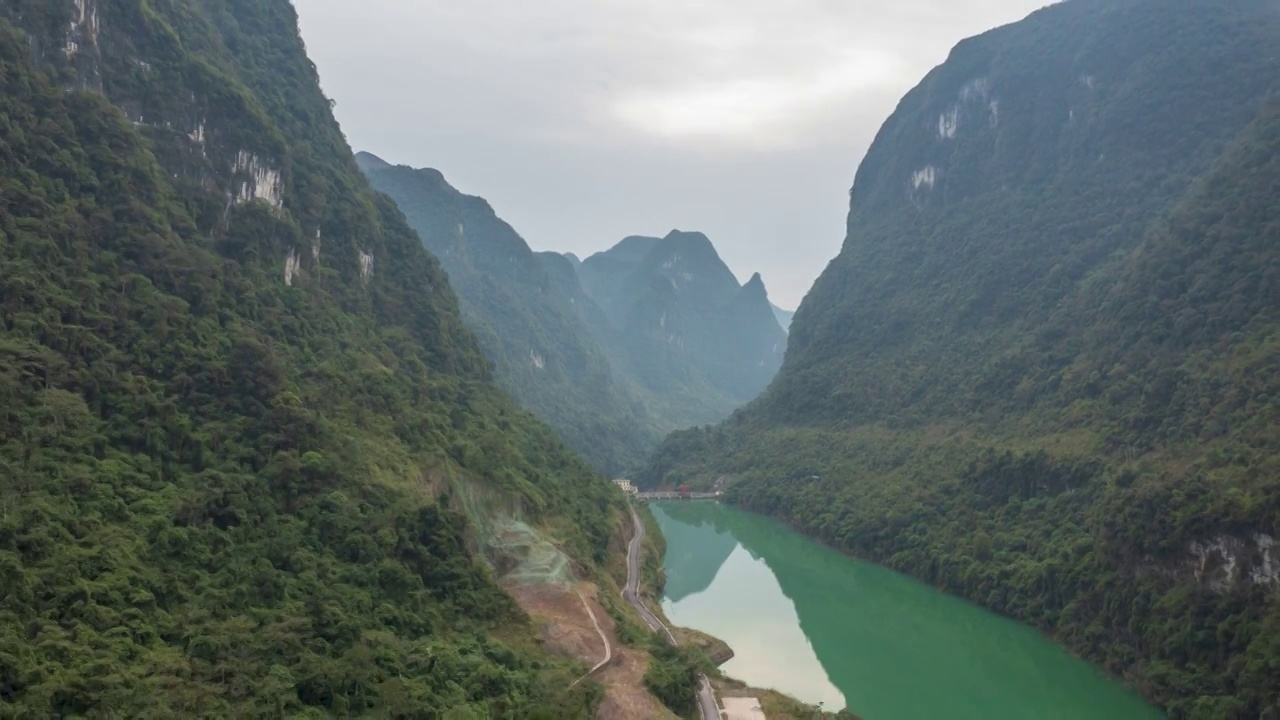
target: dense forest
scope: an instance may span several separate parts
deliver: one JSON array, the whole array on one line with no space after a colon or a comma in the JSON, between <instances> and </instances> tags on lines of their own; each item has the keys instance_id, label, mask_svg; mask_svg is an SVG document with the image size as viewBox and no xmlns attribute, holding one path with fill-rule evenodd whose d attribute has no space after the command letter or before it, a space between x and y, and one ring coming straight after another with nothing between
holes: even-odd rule
<instances>
[{"instance_id":1,"label":"dense forest","mask_svg":"<svg viewBox=\"0 0 1280 720\"><path fill-rule=\"evenodd\" d=\"M287 0L79 0L62 4L12 0L0 7L0 716L256 717L275 716L573 717L588 714L599 693L591 682L567 689L581 667L551 658L535 642L528 621L496 583L499 566L458 497L482 491L556 541L587 576L605 557L622 498L545 427L498 392L477 342L464 326L446 276L389 199L370 191L334 120L298 34L294 9Z\"/></svg>"},{"instance_id":2,"label":"dense forest","mask_svg":"<svg viewBox=\"0 0 1280 720\"><path fill-rule=\"evenodd\" d=\"M900 103L857 170L845 245L796 312L783 369L763 396L720 425L675 433L661 446L641 479L651 485L731 479L731 501L778 517L840 549L890 566L1038 627L1122 677L1178 718L1271 717L1280 704L1280 326L1280 57L1271 51L1280 32L1275 4L1254 0L1074 1L963 42Z\"/></svg>"}]
</instances>

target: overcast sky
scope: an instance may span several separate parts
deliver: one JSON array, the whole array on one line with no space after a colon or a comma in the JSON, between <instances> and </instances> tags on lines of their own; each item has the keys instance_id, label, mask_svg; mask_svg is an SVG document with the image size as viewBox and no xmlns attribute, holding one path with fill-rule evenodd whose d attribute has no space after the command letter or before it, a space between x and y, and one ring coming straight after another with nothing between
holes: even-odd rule
<instances>
[{"instance_id":1,"label":"overcast sky","mask_svg":"<svg viewBox=\"0 0 1280 720\"><path fill-rule=\"evenodd\" d=\"M793 309L842 243L849 188L865 149L901 97L962 38L1021 18L1049 0L460 0L296 0L304 40L351 145L392 162L438 168L459 191L484 197L536 249L571 251L584 257L632 234L662 235L673 228L704 231L742 282L759 270L775 303Z\"/></svg>"}]
</instances>

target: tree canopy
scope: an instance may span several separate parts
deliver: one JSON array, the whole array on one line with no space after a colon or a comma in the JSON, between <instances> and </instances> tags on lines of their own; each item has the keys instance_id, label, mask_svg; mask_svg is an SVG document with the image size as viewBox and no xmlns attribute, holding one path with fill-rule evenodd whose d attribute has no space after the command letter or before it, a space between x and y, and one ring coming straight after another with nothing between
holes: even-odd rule
<instances>
[{"instance_id":1,"label":"tree canopy","mask_svg":"<svg viewBox=\"0 0 1280 720\"><path fill-rule=\"evenodd\" d=\"M588 683L566 690L580 668L551 658L535 643L529 622L503 592L456 492L476 484L504 496L590 574L603 558L622 503L614 488L492 385L490 367L461 318L448 279L389 199L373 192L359 173L303 49L292 5L284 0L90 0L62 5L19 0L0 7L0 717L103 715L142 717L322 715L568 717L588 713L599 692Z\"/></svg>"},{"instance_id":2,"label":"tree canopy","mask_svg":"<svg viewBox=\"0 0 1280 720\"><path fill-rule=\"evenodd\" d=\"M854 180L846 243L795 314L784 368L763 396L720 425L675 433L664 442L640 480L647 484L706 483L727 475L733 502L774 515L839 548L886 564L1042 628L1131 682L1178 717L1253 717L1280 708L1280 614L1275 539L1280 529L1280 317L1280 107L1275 94L1280 61L1269 49L1280 34L1280 15L1255 0L1111 3L1082 0L1051 6L1019 22L964 41L905 98L881 130Z\"/></svg>"}]
</instances>

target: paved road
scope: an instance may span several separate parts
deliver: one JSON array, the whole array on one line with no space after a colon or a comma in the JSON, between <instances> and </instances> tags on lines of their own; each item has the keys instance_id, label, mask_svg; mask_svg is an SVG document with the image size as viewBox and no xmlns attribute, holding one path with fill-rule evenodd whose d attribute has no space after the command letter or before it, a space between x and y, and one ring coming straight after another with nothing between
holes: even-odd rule
<instances>
[{"instance_id":1,"label":"paved road","mask_svg":"<svg viewBox=\"0 0 1280 720\"><path fill-rule=\"evenodd\" d=\"M633 536L628 545L628 575L626 584L622 592L623 598L638 611L653 631L661 630L665 634L672 645L679 645L673 634L646 606L639 594L638 586L639 580L639 553L644 534L643 524L633 508L631 508L634 529ZM721 715L711 685L705 675L699 675L698 703L703 720L721 720Z\"/></svg>"},{"instance_id":2,"label":"paved road","mask_svg":"<svg viewBox=\"0 0 1280 720\"><path fill-rule=\"evenodd\" d=\"M699 675L700 685L698 693L698 701L702 716L706 720L721 720L721 714L715 696L714 692L708 679L705 675Z\"/></svg>"},{"instance_id":3,"label":"paved road","mask_svg":"<svg viewBox=\"0 0 1280 720\"><path fill-rule=\"evenodd\" d=\"M719 492L701 492L681 493L673 491L654 491L652 492L639 492L634 496L641 501L673 499L691 500L710 499L718 499L723 494Z\"/></svg>"}]
</instances>

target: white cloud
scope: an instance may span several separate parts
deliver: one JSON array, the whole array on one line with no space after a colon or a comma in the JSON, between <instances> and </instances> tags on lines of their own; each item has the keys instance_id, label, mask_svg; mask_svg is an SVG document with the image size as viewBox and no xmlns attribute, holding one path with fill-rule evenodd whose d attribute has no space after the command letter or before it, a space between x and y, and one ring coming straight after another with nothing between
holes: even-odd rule
<instances>
[{"instance_id":1,"label":"white cloud","mask_svg":"<svg viewBox=\"0 0 1280 720\"><path fill-rule=\"evenodd\" d=\"M785 74L780 73L699 81L683 86L628 90L614 101L610 111L624 124L642 132L668 138L691 138L703 140L742 141L749 145L765 147L794 144L815 119L855 99L863 90L892 83L903 63L894 57L870 51L849 50L815 62L812 67Z\"/></svg>"},{"instance_id":2,"label":"white cloud","mask_svg":"<svg viewBox=\"0 0 1280 720\"><path fill-rule=\"evenodd\" d=\"M534 3L511 0L296 0L304 38L351 143L398 162L437 167L464 190L484 196L535 246L588 254L634 232L659 233L676 226L705 231L741 276L762 268L771 293L784 305L794 306L842 240L848 188L865 147L900 97L964 37L1021 18L1045 0L544 0Z\"/></svg>"}]
</instances>

